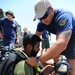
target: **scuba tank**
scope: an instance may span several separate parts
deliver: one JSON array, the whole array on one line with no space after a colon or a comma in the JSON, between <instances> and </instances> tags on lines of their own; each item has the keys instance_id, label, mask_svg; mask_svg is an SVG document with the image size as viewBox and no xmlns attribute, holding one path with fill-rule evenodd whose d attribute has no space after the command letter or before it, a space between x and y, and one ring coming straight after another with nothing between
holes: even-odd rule
<instances>
[{"instance_id":1,"label":"scuba tank","mask_svg":"<svg viewBox=\"0 0 75 75\"><path fill-rule=\"evenodd\" d=\"M63 55L61 55L58 62L56 63L54 67L55 73L55 75L69 75L69 73L72 69L68 62L67 63L67 58Z\"/></svg>"}]
</instances>

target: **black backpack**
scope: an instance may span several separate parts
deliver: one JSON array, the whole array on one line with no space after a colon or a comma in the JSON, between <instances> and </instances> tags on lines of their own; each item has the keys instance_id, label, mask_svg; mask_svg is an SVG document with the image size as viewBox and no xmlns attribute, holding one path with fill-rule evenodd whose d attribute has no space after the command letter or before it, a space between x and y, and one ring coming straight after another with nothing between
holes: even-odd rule
<instances>
[{"instance_id":1,"label":"black backpack","mask_svg":"<svg viewBox=\"0 0 75 75\"><path fill-rule=\"evenodd\" d=\"M27 57L21 52L17 50L13 50L9 52L6 51L1 49L0 52L0 75L14 75L14 70L15 66L19 61L27 59Z\"/></svg>"}]
</instances>

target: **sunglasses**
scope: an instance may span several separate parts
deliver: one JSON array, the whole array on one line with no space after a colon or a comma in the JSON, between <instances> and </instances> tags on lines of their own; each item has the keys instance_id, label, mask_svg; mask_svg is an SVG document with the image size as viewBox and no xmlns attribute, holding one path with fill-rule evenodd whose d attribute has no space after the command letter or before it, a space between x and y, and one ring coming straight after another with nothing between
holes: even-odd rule
<instances>
[{"instance_id":1,"label":"sunglasses","mask_svg":"<svg viewBox=\"0 0 75 75\"><path fill-rule=\"evenodd\" d=\"M37 18L41 21L43 19L47 18L48 14L49 16L50 8L48 8L48 9L42 18Z\"/></svg>"}]
</instances>

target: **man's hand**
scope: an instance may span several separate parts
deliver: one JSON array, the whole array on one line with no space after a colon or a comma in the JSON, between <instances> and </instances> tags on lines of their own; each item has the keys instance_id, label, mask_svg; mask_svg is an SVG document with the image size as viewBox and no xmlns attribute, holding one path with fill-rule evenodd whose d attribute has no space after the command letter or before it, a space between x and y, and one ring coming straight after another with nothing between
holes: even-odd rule
<instances>
[{"instance_id":1,"label":"man's hand","mask_svg":"<svg viewBox=\"0 0 75 75\"><path fill-rule=\"evenodd\" d=\"M37 65L36 61L36 57L31 57L33 58L27 58L29 59L25 60L29 65L33 67Z\"/></svg>"}]
</instances>

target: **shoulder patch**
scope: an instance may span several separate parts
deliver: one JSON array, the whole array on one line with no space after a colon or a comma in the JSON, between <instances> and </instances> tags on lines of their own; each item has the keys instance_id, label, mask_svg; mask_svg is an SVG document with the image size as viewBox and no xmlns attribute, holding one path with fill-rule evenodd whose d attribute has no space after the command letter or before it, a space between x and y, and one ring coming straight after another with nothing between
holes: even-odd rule
<instances>
[{"instance_id":1,"label":"shoulder patch","mask_svg":"<svg viewBox=\"0 0 75 75\"><path fill-rule=\"evenodd\" d=\"M66 19L63 19L58 22L58 23L60 26L64 26L66 23Z\"/></svg>"}]
</instances>

